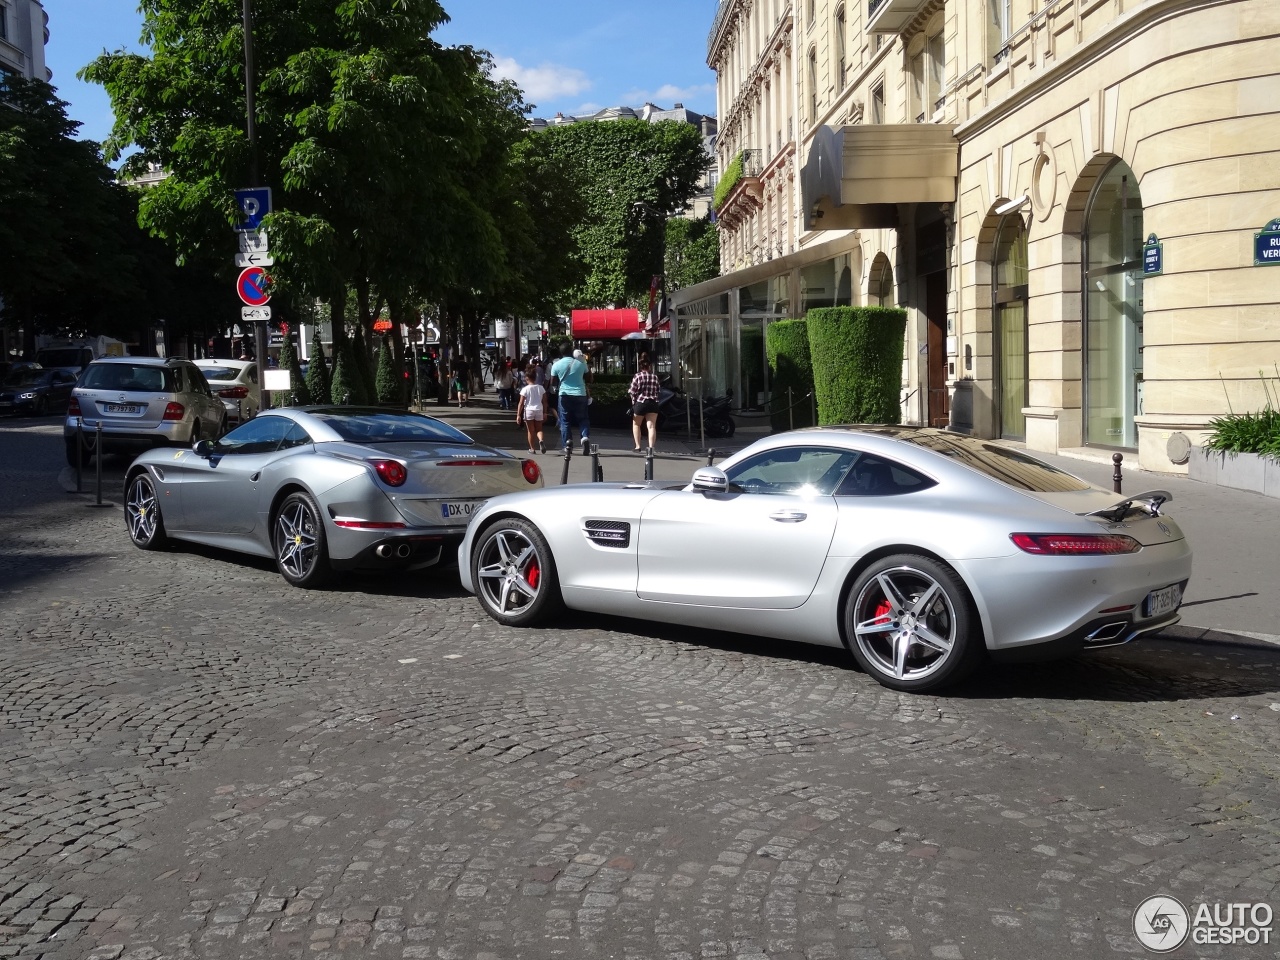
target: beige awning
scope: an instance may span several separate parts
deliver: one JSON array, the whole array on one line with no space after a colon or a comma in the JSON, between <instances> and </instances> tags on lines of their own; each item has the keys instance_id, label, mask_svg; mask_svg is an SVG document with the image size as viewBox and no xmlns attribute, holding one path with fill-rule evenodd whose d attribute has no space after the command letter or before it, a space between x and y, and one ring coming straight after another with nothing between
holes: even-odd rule
<instances>
[{"instance_id":1,"label":"beige awning","mask_svg":"<svg viewBox=\"0 0 1280 960\"><path fill-rule=\"evenodd\" d=\"M806 229L866 229L897 226L897 204L928 202L948 203L956 200L958 168L958 141L953 137L954 124L864 124L839 128L821 127L816 134L800 176Z\"/></svg>"}]
</instances>

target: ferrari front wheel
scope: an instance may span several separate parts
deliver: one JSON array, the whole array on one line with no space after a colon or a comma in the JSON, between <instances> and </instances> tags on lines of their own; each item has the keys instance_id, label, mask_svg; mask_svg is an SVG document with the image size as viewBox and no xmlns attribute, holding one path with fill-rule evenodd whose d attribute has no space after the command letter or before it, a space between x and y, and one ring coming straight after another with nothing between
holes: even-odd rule
<instances>
[{"instance_id":1,"label":"ferrari front wheel","mask_svg":"<svg viewBox=\"0 0 1280 960\"><path fill-rule=\"evenodd\" d=\"M126 497L125 514L129 535L134 545L143 550L155 550L164 547L168 541L154 483L149 475L144 471L135 475L128 484Z\"/></svg>"},{"instance_id":2,"label":"ferrari front wheel","mask_svg":"<svg viewBox=\"0 0 1280 960\"><path fill-rule=\"evenodd\" d=\"M964 584L952 569L930 558L917 555L897 555L884 558L863 571L851 588L844 609L844 631L850 650L861 667L883 685L901 691L926 692L960 681L972 671L984 651L977 615Z\"/></svg>"},{"instance_id":3,"label":"ferrari front wheel","mask_svg":"<svg viewBox=\"0 0 1280 960\"><path fill-rule=\"evenodd\" d=\"M471 575L477 596L488 615L500 623L511 626L530 626L548 618L562 606L553 558L549 546L539 530L528 521L507 517L491 525L478 536L471 554Z\"/></svg>"}]
</instances>

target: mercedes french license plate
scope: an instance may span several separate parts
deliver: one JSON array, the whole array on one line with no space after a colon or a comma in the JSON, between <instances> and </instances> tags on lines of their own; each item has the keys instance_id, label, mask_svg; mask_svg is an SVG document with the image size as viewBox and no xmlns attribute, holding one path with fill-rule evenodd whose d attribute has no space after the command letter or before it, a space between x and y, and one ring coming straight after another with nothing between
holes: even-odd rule
<instances>
[{"instance_id":1,"label":"mercedes french license plate","mask_svg":"<svg viewBox=\"0 0 1280 960\"><path fill-rule=\"evenodd\" d=\"M441 503L442 518L446 520L467 519L482 506L484 501L455 501Z\"/></svg>"},{"instance_id":2,"label":"mercedes french license plate","mask_svg":"<svg viewBox=\"0 0 1280 960\"><path fill-rule=\"evenodd\" d=\"M105 413L114 414L137 414L140 410L140 406L129 404L105 403L102 408Z\"/></svg>"},{"instance_id":3,"label":"mercedes french license plate","mask_svg":"<svg viewBox=\"0 0 1280 960\"><path fill-rule=\"evenodd\" d=\"M1146 618L1154 618L1174 611L1179 607L1182 597L1182 588L1180 584L1173 584L1149 593L1144 604L1144 614Z\"/></svg>"}]
</instances>

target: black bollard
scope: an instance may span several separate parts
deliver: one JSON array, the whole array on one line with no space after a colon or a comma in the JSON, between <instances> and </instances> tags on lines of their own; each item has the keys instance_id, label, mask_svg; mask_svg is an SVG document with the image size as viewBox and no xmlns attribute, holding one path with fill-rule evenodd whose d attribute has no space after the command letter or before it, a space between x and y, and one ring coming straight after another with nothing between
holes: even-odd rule
<instances>
[{"instance_id":1,"label":"black bollard","mask_svg":"<svg viewBox=\"0 0 1280 960\"><path fill-rule=\"evenodd\" d=\"M603 482L603 472L600 464L599 453L599 448L597 444L589 444L591 460L591 476L593 482Z\"/></svg>"},{"instance_id":2,"label":"black bollard","mask_svg":"<svg viewBox=\"0 0 1280 960\"><path fill-rule=\"evenodd\" d=\"M652 447L646 448L645 456L644 481L652 481L654 470L654 452Z\"/></svg>"},{"instance_id":3,"label":"black bollard","mask_svg":"<svg viewBox=\"0 0 1280 960\"><path fill-rule=\"evenodd\" d=\"M708 451L708 457L707 466L714 466L714 461L717 455L717 450L714 448L710 448Z\"/></svg>"},{"instance_id":4,"label":"black bollard","mask_svg":"<svg viewBox=\"0 0 1280 960\"><path fill-rule=\"evenodd\" d=\"M96 423L95 449L96 501L88 506L96 507L108 507L112 505L102 502L102 464L103 460L102 421L100 420Z\"/></svg>"},{"instance_id":5,"label":"black bollard","mask_svg":"<svg viewBox=\"0 0 1280 960\"><path fill-rule=\"evenodd\" d=\"M1112 455L1112 460L1114 465L1112 478L1113 484L1113 492L1117 494L1122 494L1122 467L1123 455L1117 452Z\"/></svg>"},{"instance_id":6,"label":"black bollard","mask_svg":"<svg viewBox=\"0 0 1280 960\"><path fill-rule=\"evenodd\" d=\"M564 451L563 466L562 470L561 485L567 485L569 476L570 462L572 458L572 442L566 444Z\"/></svg>"}]
</instances>

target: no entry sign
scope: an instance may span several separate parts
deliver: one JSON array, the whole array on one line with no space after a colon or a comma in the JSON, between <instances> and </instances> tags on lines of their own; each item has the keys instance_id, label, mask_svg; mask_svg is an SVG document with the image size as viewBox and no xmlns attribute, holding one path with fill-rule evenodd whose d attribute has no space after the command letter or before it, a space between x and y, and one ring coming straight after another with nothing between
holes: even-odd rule
<instances>
[{"instance_id":1,"label":"no entry sign","mask_svg":"<svg viewBox=\"0 0 1280 960\"><path fill-rule=\"evenodd\" d=\"M269 302L270 298L267 288L270 279L267 274L265 269L261 267L248 267L240 273L237 282L237 291L244 304L253 307L263 306Z\"/></svg>"}]
</instances>

